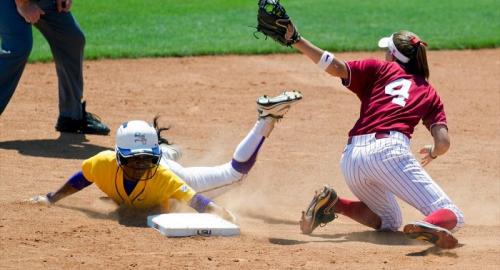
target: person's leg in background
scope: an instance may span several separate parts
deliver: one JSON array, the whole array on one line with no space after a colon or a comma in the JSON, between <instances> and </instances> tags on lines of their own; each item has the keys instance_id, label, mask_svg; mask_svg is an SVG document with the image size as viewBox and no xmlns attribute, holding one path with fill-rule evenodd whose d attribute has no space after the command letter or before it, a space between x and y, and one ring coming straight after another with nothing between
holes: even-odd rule
<instances>
[{"instance_id":1,"label":"person's leg in background","mask_svg":"<svg viewBox=\"0 0 500 270\"><path fill-rule=\"evenodd\" d=\"M17 86L23 72L32 48L33 41L31 24L27 23L24 19L18 12L14 1L0 1L0 89L0 115L2 114L10 100Z\"/></svg>"},{"instance_id":2,"label":"person's leg in background","mask_svg":"<svg viewBox=\"0 0 500 270\"><path fill-rule=\"evenodd\" d=\"M83 91L83 62L84 56L85 36L74 18L70 12L58 12L54 1L47 0L43 0L39 2L40 7L44 10L45 14L35 26L37 27L47 40L50 46L55 62L59 88L59 111L60 113L56 127L56 130L63 132L74 132L105 135L109 134L109 128L93 115L85 112L85 103L82 103Z\"/></svg>"}]
</instances>

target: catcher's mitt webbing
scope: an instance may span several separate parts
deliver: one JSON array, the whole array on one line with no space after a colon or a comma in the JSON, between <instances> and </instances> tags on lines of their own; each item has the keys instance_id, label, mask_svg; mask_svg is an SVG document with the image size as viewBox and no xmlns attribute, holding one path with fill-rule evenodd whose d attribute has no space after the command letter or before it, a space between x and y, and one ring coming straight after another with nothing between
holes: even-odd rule
<instances>
[{"instance_id":1,"label":"catcher's mitt webbing","mask_svg":"<svg viewBox=\"0 0 500 270\"><path fill-rule=\"evenodd\" d=\"M333 188L326 186L321 190L317 191L305 213L302 218L301 223L301 228L303 232L308 234L312 232L316 227L325 225L333 220L337 217L334 212L334 207L338 200L338 196Z\"/></svg>"},{"instance_id":2,"label":"catcher's mitt webbing","mask_svg":"<svg viewBox=\"0 0 500 270\"><path fill-rule=\"evenodd\" d=\"M259 0L258 6L259 6L257 17L257 31L263 33L266 37L270 37L282 45L286 46L290 46L300 40L300 35L294 26L286 12L285 8L279 3L279 0Z\"/></svg>"},{"instance_id":3,"label":"catcher's mitt webbing","mask_svg":"<svg viewBox=\"0 0 500 270\"><path fill-rule=\"evenodd\" d=\"M279 2L279 0L259 0L259 8L261 8L265 10L267 14L272 14L280 18L285 19L289 19L285 9L284 8Z\"/></svg>"}]
</instances>

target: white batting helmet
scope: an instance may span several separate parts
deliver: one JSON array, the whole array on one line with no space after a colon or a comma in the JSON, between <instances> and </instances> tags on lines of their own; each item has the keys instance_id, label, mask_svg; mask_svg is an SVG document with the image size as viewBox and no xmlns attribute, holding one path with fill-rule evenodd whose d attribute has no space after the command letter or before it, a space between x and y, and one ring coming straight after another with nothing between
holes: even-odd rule
<instances>
[{"instance_id":1,"label":"white batting helmet","mask_svg":"<svg viewBox=\"0 0 500 270\"><path fill-rule=\"evenodd\" d=\"M155 128L146 122L139 120L132 120L134 121L129 121L122 124L117 131L116 138L116 145L115 149L120 158L127 158L140 155L150 155L159 159L161 156L161 151L158 142L158 137Z\"/></svg>"}]
</instances>

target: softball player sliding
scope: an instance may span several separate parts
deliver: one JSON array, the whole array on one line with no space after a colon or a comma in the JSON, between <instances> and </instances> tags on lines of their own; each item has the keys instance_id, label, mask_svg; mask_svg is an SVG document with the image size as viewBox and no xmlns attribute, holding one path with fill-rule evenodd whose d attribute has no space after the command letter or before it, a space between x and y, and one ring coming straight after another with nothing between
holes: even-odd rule
<instances>
[{"instance_id":1,"label":"softball player sliding","mask_svg":"<svg viewBox=\"0 0 500 270\"><path fill-rule=\"evenodd\" d=\"M406 31L401 31L380 39L378 46L387 49L385 61L369 59L357 61L342 61L329 52L320 49L304 38L292 45L331 75L342 78L342 83L360 99L361 105L359 118L349 133L349 138L341 159L341 167L347 184L353 193L361 201L355 201L337 197L336 193L329 186L317 193L309 208L302 216L301 230L308 235L322 222L317 220L317 215L330 214L330 220L334 219L336 213L345 215L360 223L378 230L397 231L402 223L401 211L396 201L396 196L413 206L426 216L424 220L411 223L404 226L404 231L407 236L431 242L442 248L452 248L457 246L457 239L449 232L460 227L463 223L463 214L422 167L447 152L450 144L445 113L442 101L435 90L428 82L429 72L426 55L426 43L413 33ZM434 144L425 146L419 151L422 155L422 165L417 162L410 149L410 139L415 127L421 119L430 132L434 140ZM330 195L331 207L327 207L320 201ZM317 213L320 208L324 213Z\"/></svg>"},{"instance_id":2,"label":"softball player sliding","mask_svg":"<svg viewBox=\"0 0 500 270\"><path fill-rule=\"evenodd\" d=\"M185 168L173 160L177 157L176 152L160 134L164 129L157 127L155 118L154 126L138 120L126 122L117 130L115 151L106 150L82 162L82 170L77 172L60 188L55 192L33 197L31 202L52 204L63 198L75 193L94 183L108 196L119 205L131 208L146 210L156 210L160 208L161 212L167 212L169 208L169 199L175 199L182 202L186 202L193 208L199 212L208 212L217 214L226 219L234 222L234 218L231 213L199 193L231 184L240 180L247 174L254 164L258 153L264 141L270 134L277 120L282 118L292 104L302 99L301 93L297 91L285 91L280 95L273 97L262 96L257 100L259 117L256 124L236 149L231 162L215 167L199 167Z\"/></svg>"}]
</instances>

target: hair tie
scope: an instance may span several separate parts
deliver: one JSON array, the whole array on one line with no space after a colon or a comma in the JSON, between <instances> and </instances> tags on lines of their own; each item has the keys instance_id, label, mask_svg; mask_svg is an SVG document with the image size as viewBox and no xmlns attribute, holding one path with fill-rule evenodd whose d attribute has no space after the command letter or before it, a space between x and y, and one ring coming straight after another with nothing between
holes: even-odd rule
<instances>
[{"instance_id":1,"label":"hair tie","mask_svg":"<svg viewBox=\"0 0 500 270\"><path fill-rule=\"evenodd\" d=\"M414 36L410 39L411 46L412 44L415 48L415 46L420 46L418 45L422 44L427 47L427 43L421 40L418 37Z\"/></svg>"}]
</instances>

